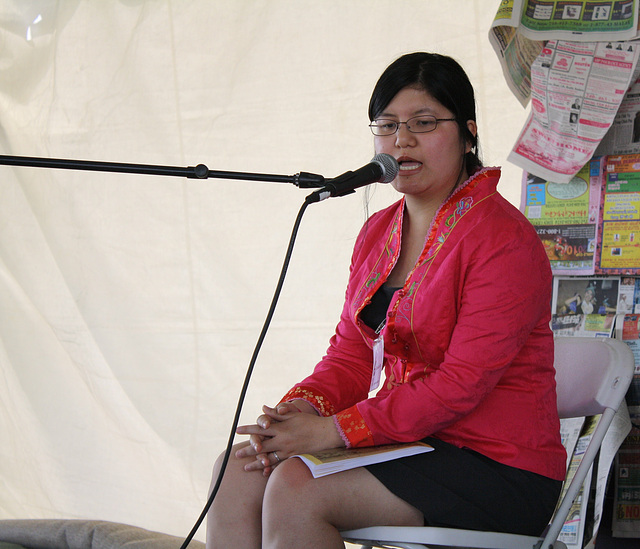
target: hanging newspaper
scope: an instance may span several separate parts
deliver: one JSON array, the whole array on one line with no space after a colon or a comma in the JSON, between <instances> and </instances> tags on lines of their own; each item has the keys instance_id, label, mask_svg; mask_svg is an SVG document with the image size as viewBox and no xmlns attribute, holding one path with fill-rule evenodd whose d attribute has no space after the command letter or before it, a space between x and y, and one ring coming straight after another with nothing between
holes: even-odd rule
<instances>
[{"instance_id":1,"label":"hanging newspaper","mask_svg":"<svg viewBox=\"0 0 640 549\"><path fill-rule=\"evenodd\" d=\"M531 90L530 67L544 46L545 40L560 39L575 41L619 41L630 40L636 37L638 24L638 3L634 0L605 1L601 0L566 1L538 0L502 0L489 33L489 40L500 60L505 78L509 87L524 107L528 103Z\"/></svg>"},{"instance_id":2,"label":"hanging newspaper","mask_svg":"<svg viewBox=\"0 0 640 549\"><path fill-rule=\"evenodd\" d=\"M489 40L501 63L503 74L509 88L524 107L529 102L531 90L531 72L530 67L541 51L545 43L543 39L531 39L522 34L519 29L522 6L521 0L508 0L500 2L499 9L489 31ZM519 6L514 9L514 2Z\"/></svg>"},{"instance_id":3,"label":"hanging newspaper","mask_svg":"<svg viewBox=\"0 0 640 549\"><path fill-rule=\"evenodd\" d=\"M570 509L568 516L559 535L558 539L566 544L567 548L573 548L578 549L582 548L585 528L587 520L588 500L588 488L591 483L592 469L590 469L580 490ZM567 475L567 481L563 487L563 493L565 492L571 479L573 478L582 460L585 451L590 441L599 416L593 416L586 419L581 435L578 440L570 463Z\"/></svg>"},{"instance_id":4,"label":"hanging newspaper","mask_svg":"<svg viewBox=\"0 0 640 549\"><path fill-rule=\"evenodd\" d=\"M640 313L640 278L632 277L621 277L619 289L618 304L616 310L617 315L622 315L634 313ZM616 320L616 326L618 326L618 322Z\"/></svg>"},{"instance_id":5,"label":"hanging newspaper","mask_svg":"<svg viewBox=\"0 0 640 549\"><path fill-rule=\"evenodd\" d=\"M617 155L618 154L640 154L640 63L636 66L636 70L632 79L632 83L625 95L616 114L612 125L605 135L595 151L595 155L599 156L607 154Z\"/></svg>"},{"instance_id":6,"label":"hanging newspaper","mask_svg":"<svg viewBox=\"0 0 640 549\"><path fill-rule=\"evenodd\" d=\"M626 407L622 406L615 416L601 447L593 484L591 478L595 468L591 467L581 490L573 503L558 539L566 544L568 548L594 548L603 513L604 499L607 483L618 450L630 431L631 425ZM563 441L575 445L572 451L568 451L569 463L567 475L568 480L572 478L580 464L600 416L591 416L586 418L576 443L572 440L575 434L566 430L579 427L579 424L561 426ZM595 494L590 494L590 487L595 483ZM566 481L562 491L568 489Z\"/></svg>"},{"instance_id":7,"label":"hanging newspaper","mask_svg":"<svg viewBox=\"0 0 640 549\"><path fill-rule=\"evenodd\" d=\"M615 459L623 443L628 436L631 429L631 421L626 405L620 406L613 419L612 423L602 444L597 462L595 484L596 486L595 493L592 493L593 507L593 522L590 528L591 533L590 535L591 539L585 544L585 549L592 549L595 547L597 534L603 514L605 496L608 480L614 468Z\"/></svg>"},{"instance_id":8,"label":"hanging newspaper","mask_svg":"<svg viewBox=\"0 0 640 549\"><path fill-rule=\"evenodd\" d=\"M635 43L613 42L592 43L582 42L549 41L531 66L532 76L531 112L508 158L513 163L542 178L559 183L568 183L589 160L614 120L616 113L633 77L638 58L639 48Z\"/></svg>"}]
</instances>

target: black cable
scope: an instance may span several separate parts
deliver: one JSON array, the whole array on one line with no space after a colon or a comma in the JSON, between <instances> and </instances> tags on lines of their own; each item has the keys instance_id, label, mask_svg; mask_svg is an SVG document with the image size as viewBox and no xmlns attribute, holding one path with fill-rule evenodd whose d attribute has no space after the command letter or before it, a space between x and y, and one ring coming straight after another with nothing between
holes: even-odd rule
<instances>
[{"instance_id":1,"label":"black cable","mask_svg":"<svg viewBox=\"0 0 640 549\"><path fill-rule=\"evenodd\" d=\"M309 205L317 200L310 194L305 200L299 211L294 224L280 275L269 310L252 355L239 398L229 438L217 480L202 512L180 548L185 549L191 541L204 520L216 496L229 460L243 404L258 355L263 343L274 313L284 282L292 254L295 241L304 213Z\"/></svg>"}]
</instances>

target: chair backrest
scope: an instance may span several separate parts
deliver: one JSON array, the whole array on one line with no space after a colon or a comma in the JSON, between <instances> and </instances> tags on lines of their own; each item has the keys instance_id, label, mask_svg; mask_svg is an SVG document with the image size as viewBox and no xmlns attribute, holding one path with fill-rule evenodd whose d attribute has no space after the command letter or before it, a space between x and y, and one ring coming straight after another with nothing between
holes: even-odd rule
<instances>
[{"instance_id":1,"label":"chair backrest","mask_svg":"<svg viewBox=\"0 0 640 549\"><path fill-rule=\"evenodd\" d=\"M633 376L634 366L634 357L628 346L622 341L606 338L555 337L555 361L558 411L561 418L580 417L600 414L607 408L617 410L623 399Z\"/></svg>"}]
</instances>

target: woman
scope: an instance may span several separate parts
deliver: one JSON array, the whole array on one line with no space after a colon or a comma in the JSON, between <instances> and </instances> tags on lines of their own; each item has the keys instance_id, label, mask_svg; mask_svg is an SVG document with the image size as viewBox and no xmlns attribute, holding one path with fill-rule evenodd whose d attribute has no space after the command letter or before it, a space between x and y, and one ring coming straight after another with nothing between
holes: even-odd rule
<instances>
[{"instance_id":1,"label":"woman","mask_svg":"<svg viewBox=\"0 0 640 549\"><path fill-rule=\"evenodd\" d=\"M583 314L592 314L599 311L595 311L596 300L595 297L595 289L590 285L585 292L585 296L580 305Z\"/></svg>"},{"instance_id":2,"label":"woman","mask_svg":"<svg viewBox=\"0 0 640 549\"><path fill-rule=\"evenodd\" d=\"M551 517L564 475L565 453L560 442L553 365L553 341L550 326L551 271L543 246L526 219L495 191L500 170L482 168L476 152L477 134L474 92L463 69L450 57L416 52L399 58L384 71L373 92L369 110L376 153L392 154L401 167L393 186L403 196L395 205L373 215L360 233L354 251L343 313L326 355L308 378L290 390L275 408L265 407L255 425L239 427L238 433L249 435L249 441L236 446L209 514L208 547L343 547L339 530L378 525L434 525L540 534ZM423 440L435 447L433 452L313 479L306 466L292 455L337 447L357 447ZM375 368L384 369L383 383L376 396L368 395ZM385 360L373 359L373 347Z\"/></svg>"}]
</instances>

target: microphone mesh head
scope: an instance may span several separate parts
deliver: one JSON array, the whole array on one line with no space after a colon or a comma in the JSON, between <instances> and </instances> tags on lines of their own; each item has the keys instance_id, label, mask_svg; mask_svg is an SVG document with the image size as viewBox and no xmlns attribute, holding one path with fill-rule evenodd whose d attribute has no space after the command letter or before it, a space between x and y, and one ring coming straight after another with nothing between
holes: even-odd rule
<instances>
[{"instance_id":1,"label":"microphone mesh head","mask_svg":"<svg viewBox=\"0 0 640 549\"><path fill-rule=\"evenodd\" d=\"M394 180L398 174L399 170L399 165L395 158L389 154L383 153L379 153L374 156L372 160L380 165L382 169L382 176L378 181L382 183L388 183Z\"/></svg>"}]
</instances>

